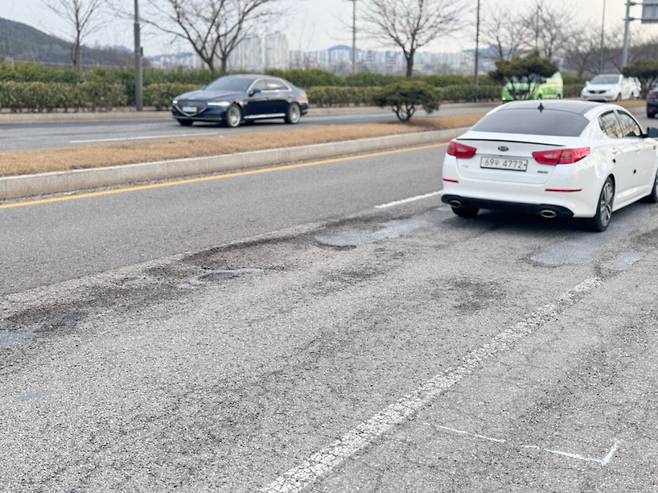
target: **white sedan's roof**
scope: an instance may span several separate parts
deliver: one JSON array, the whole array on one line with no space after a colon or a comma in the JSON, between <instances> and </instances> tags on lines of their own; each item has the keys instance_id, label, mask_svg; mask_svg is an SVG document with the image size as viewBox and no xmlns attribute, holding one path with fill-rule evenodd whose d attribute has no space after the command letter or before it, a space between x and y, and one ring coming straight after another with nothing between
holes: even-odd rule
<instances>
[{"instance_id":1,"label":"white sedan's roof","mask_svg":"<svg viewBox=\"0 0 658 493\"><path fill-rule=\"evenodd\" d=\"M517 109L529 109L538 108L541 104L546 110L561 111L581 115L591 120L593 116L598 115L605 110L616 109L626 111L621 107L614 104L607 104L594 102L574 100L535 100L531 101L514 101L500 106L492 111L501 111Z\"/></svg>"}]
</instances>

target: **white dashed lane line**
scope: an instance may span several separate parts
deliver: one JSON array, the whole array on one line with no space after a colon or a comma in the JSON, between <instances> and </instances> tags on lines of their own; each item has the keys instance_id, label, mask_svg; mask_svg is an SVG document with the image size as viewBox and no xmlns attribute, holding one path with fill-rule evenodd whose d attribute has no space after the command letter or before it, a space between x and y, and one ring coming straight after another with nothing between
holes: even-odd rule
<instances>
[{"instance_id":1,"label":"white dashed lane line","mask_svg":"<svg viewBox=\"0 0 658 493\"><path fill-rule=\"evenodd\" d=\"M384 209L406 204L430 198L436 197L440 197L443 193L443 191L437 191L404 199L383 204L375 206L375 209Z\"/></svg>"},{"instance_id":2,"label":"white dashed lane line","mask_svg":"<svg viewBox=\"0 0 658 493\"><path fill-rule=\"evenodd\" d=\"M483 366L483 364L502 352L509 350L520 340L530 335L549 322L556 319L564 310L573 305L602 283L601 278L595 277L584 281L558 298L555 302L544 305L524 319L496 335L489 342L465 355L461 364L435 376L407 395L349 431L339 439L309 457L299 465L287 471L261 490L265 492L290 493L298 492L327 475L350 458L396 427L410 420L423 408L435 401L440 395ZM609 456L614 455L614 449Z\"/></svg>"},{"instance_id":3,"label":"white dashed lane line","mask_svg":"<svg viewBox=\"0 0 658 493\"><path fill-rule=\"evenodd\" d=\"M150 140L173 138L185 138L203 136L211 136L224 137L216 132L200 132L198 133L181 133L177 134L155 135L144 136L124 137L78 140L72 140L68 142L71 144L82 144L101 143L105 143L129 141Z\"/></svg>"}]
</instances>

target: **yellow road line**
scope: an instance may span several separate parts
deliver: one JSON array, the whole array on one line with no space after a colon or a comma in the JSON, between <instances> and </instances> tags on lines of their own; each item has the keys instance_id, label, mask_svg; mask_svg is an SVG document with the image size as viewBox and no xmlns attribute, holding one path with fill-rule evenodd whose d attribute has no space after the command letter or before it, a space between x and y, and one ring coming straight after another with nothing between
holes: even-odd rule
<instances>
[{"instance_id":1,"label":"yellow road line","mask_svg":"<svg viewBox=\"0 0 658 493\"><path fill-rule=\"evenodd\" d=\"M314 167L330 164L359 160L404 153L447 146L447 143L440 143L371 153L346 157L279 166L275 166L259 169L177 180L151 184L134 186L61 196L3 204L0 204L0 209L8 209L42 205L79 200L112 195L150 190L222 180L246 176L264 174L274 172Z\"/></svg>"}]
</instances>

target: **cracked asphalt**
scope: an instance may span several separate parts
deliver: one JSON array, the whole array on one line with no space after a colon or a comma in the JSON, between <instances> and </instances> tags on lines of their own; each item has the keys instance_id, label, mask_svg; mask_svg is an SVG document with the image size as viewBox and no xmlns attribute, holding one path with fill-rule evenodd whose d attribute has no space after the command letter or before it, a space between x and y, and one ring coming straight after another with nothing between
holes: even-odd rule
<instances>
[{"instance_id":1,"label":"cracked asphalt","mask_svg":"<svg viewBox=\"0 0 658 493\"><path fill-rule=\"evenodd\" d=\"M472 222L459 219L435 197L388 209L374 209L375 204L438 190L440 149L355 161L360 165L301 170L242 180L1 212L7 223L0 316L0 491L9 491L427 491L658 491L658 307L658 206L639 203L618 213L606 234L587 233L578 223L483 212ZM404 419L382 418L377 432L363 425L402 399L407 410ZM161 234L170 224L146 225L174 210L188 221L169 235ZM30 269L30 259L47 253L67 267L51 273L46 263ZM199 213L203 205L231 212L226 217ZM66 250L56 242L83 239L83 248ZM270 208L277 231L268 233L266 217L260 208ZM343 452L317 456L338 440ZM460 375L438 390L426 383L447 381L448 375ZM267 190L269 203L262 205L254 198ZM248 216L255 219L250 227L235 226ZM57 224L49 231L36 226L46 223ZM44 243L31 249L41 231ZM199 230L198 239L179 240Z\"/></svg>"}]
</instances>

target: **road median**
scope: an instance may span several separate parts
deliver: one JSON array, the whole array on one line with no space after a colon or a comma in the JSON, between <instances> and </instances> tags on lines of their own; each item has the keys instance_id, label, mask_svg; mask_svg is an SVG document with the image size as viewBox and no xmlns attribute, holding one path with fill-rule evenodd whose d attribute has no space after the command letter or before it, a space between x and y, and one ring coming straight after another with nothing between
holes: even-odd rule
<instances>
[{"instance_id":1,"label":"road median","mask_svg":"<svg viewBox=\"0 0 658 493\"><path fill-rule=\"evenodd\" d=\"M290 147L263 149L253 151L165 160L42 173L0 177L0 200L5 201L38 196L73 192L208 174L250 169L345 156L363 154L400 148L436 144L450 140L464 131L467 124L462 127L438 130L412 131L402 133L365 138Z\"/></svg>"}]
</instances>

